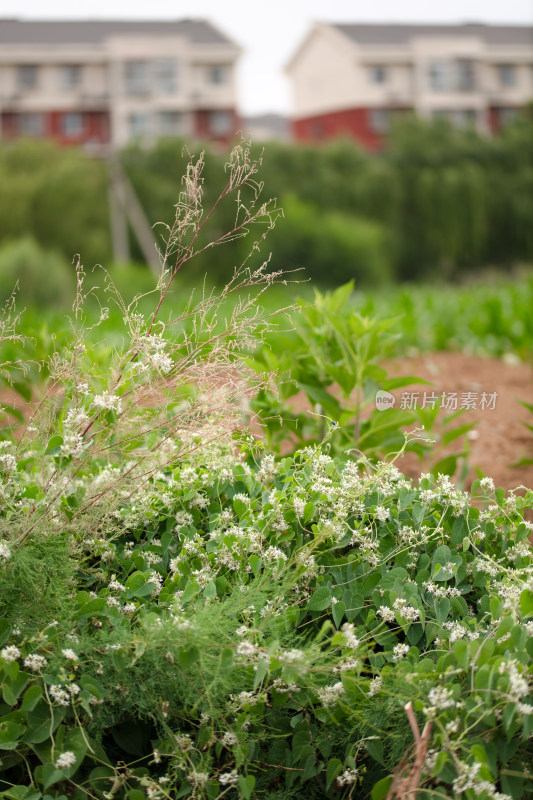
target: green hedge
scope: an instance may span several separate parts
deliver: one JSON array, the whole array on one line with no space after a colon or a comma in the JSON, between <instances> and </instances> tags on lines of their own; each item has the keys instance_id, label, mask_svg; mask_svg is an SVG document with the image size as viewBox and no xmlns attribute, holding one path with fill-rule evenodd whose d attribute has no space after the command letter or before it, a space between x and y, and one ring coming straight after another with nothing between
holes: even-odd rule
<instances>
[{"instance_id":1,"label":"green hedge","mask_svg":"<svg viewBox=\"0 0 533 800\"><path fill-rule=\"evenodd\" d=\"M351 141L338 141L319 147L270 143L265 148L263 166L264 196L279 197L296 223L293 239L282 230L272 238L272 263L291 267L306 266L308 274L326 283L340 283L360 275L377 284L389 276L402 279L435 278L455 279L465 272L488 266L505 267L513 262L533 262L533 117L527 110L498 135L490 138L471 130L459 131L442 121L429 123L414 119L402 119L391 133L387 150L379 154L364 153ZM77 151L60 151L49 144L23 142L0 145L0 230L3 238L33 235L42 245L58 250L69 260L79 251L86 266L111 260L105 165ZM177 201L176 178L183 172L189 157L182 141L166 139L150 149L132 146L122 152L122 162L151 223L170 221L169 209ZM227 276L244 255L240 240L198 259L195 275ZM208 160L204 176L206 208L212 204L225 183L221 167L226 155L213 153ZM235 212L233 201L221 204L207 224L206 242L227 228ZM133 256L142 262L142 254L132 238Z\"/></svg>"}]
</instances>

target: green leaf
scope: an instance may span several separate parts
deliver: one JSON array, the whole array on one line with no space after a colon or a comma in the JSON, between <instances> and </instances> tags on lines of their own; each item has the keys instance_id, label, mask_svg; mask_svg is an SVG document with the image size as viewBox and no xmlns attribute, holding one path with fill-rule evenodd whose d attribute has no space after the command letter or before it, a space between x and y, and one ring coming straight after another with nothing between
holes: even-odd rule
<instances>
[{"instance_id":1,"label":"green leaf","mask_svg":"<svg viewBox=\"0 0 533 800\"><path fill-rule=\"evenodd\" d=\"M63 438L58 435L53 435L50 439L46 448L44 455L50 455L55 456L61 454L61 447L63 443Z\"/></svg>"},{"instance_id":2,"label":"green leaf","mask_svg":"<svg viewBox=\"0 0 533 800\"><path fill-rule=\"evenodd\" d=\"M193 599L197 595L200 590L200 586L197 582L193 580L189 580L186 586L181 599L181 603L186 603Z\"/></svg>"},{"instance_id":3,"label":"green leaf","mask_svg":"<svg viewBox=\"0 0 533 800\"><path fill-rule=\"evenodd\" d=\"M11 385L14 390L28 403L30 403L32 399L32 395L31 384L29 381L14 381Z\"/></svg>"},{"instance_id":4,"label":"green leaf","mask_svg":"<svg viewBox=\"0 0 533 800\"><path fill-rule=\"evenodd\" d=\"M256 555L251 555L249 559L249 564L255 577L258 577L261 571L262 565L262 558Z\"/></svg>"},{"instance_id":5,"label":"green leaf","mask_svg":"<svg viewBox=\"0 0 533 800\"><path fill-rule=\"evenodd\" d=\"M368 739L365 743L368 751L372 758L380 764L384 764L383 745L380 739Z\"/></svg>"},{"instance_id":6,"label":"green leaf","mask_svg":"<svg viewBox=\"0 0 533 800\"><path fill-rule=\"evenodd\" d=\"M19 786L12 786L7 789L3 789L1 794L2 798L8 798L8 800L40 800L42 797L42 793L38 790L36 790L29 786L17 785Z\"/></svg>"},{"instance_id":7,"label":"green leaf","mask_svg":"<svg viewBox=\"0 0 533 800\"><path fill-rule=\"evenodd\" d=\"M20 695L30 680L30 676L22 671L14 680L5 681L2 688L2 692L5 702L9 705L15 705Z\"/></svg>"},{"instance_id":8,"label":"green leaf","mask_svg":"<svg viewBox=\"0 0 533 800\"><path fill-rule=\"evenodd\" d=\"M328 761L326 773L326 790L329 790L331 786L337 777L340 773L343 767L343 763L337 758L333 758Z\"/></svg>"},{"instance_id":9,"label":"green leaf","mask_svg":"<svg viewBox=\"0 0 533 800\"><path fill-rule=\"evenodd\" d=\"M392 781L392 777L386 777L377 782L374 786L371 793L371 800L384 800L388 794Z\"/></svg>"},{"instance_id":10,"label":"green leaf","mask_svg":"<svg viewBox=\"0 0 533 800\"><path fill-rule=\"evenodd\" d=\"M437 596L434 600L434 607L437 620L442 624L446 621L451 607L450 599L446 597L438 598Z\"/></svg>"},{"instance_id":11,"label":"green leaf","mask_svg":"<svg viewBox=\"0 0 533 800\"><path fill-rule=\"evenodd\" d=\"M20 739L27 729L25 726L11 720L0 721L0 750L14 750L18 745Z\"/></svg>"},{"instance_id":12,"label":"green leaf","mask_svg":"<svg viewBox=\"0 0 533 800\"><path fill-rule=\"evenodd\" d=\"M46 763L36 768L34 774L35 781L42 785L44 792L53 785L64 779L64 773L61 771L56 769L52 763Z\"/></svg>"},{"instance_id":13,"label":"green leaf","mask_svg":"<svg viewBox=\"0 0 533 800\"><path fill-rule=\"evenodd\" d=\"M34 684L27 689L24 695L20 709L21 712L25 712L32 711L42 697L43 693L41 688L38 684Z\"/></svg>"},{"instance_id":14,"label":"green leaf","mask_svg":"<svg viewBox=\"0 0 533 800\"><path fill-rule=\"evenodd\" d=\"M41 702L32 710L27 713L28 732L23 737L24 742L31 744L39 744L46 741L54 732L61 722L68 710L64 707L51 709L46 702Z\"/></svg>"},{"instance_id":15,"label":"green leaf","mask_svg":"<svg viewBox=\"0 0 533 800\"><path fill-rule=\"evenodd\" d=\"M245 776L239 775L238 781L239 789L242 796L247 800L251 798L253 790L255 786L255 777L251 775Z\"/></svg>"},{"instance_id":16,"label":"green leaf","mask_svg":"<svg viewBox=\"0 0 533 800\"><path fill-rule=\"evenodd\" d=\"M528 589L524 589L520 595L520 609L523 616L525 618L533 616L533 591Z\"/></svg>"},{"instance_id":17,"label":"green leaf","mask_svg":"<svg viewBox=\"0 0 533 800\"><path fill-rule=\"evenodd\" d=\"M19 409L12 405L5 402L0 403L0 408L7 414L15 418L20 422L24 422L24 417L23 413Z\"/></svg>"},{"instance_id":18,"label":"green leaf","mask_svg":"<svg viewBox=\"0 0 533 800\"><path fill-rule=\"evenodd\" d=\"M442 446L445 446L468 432L470 430L476 425L475 421L474 423L466 424L455 428L444 433L441 440Z\"/></svg>"},{"instance_id":19,"label":"green leaf","mask_svg":"<svg viewBox=\"0 0 533 800\"><path fill-rule=\"evenodd\" d=\"M345 613L346 607L344 602L339 601L336 603L332 604L332 614L334 622L337 628L339 628Z\"/></svg>"},{"instance_id":20,"label":"green leaf","mask_svg":"<svg viewBox=\"0 0 533 800\"><path fill-rule=\"evenodd\" d=\"M189 645L184 647L180 648L178 655L178 662L182 668L186 669L196 662L200 660L200 651L197 646L193 645Z\"/></svg>"},{"instance_id":21,"label":"green leaf","mask_svg":"<svg viewBox=\"0 0 533 800\"><path fill-rule=\"evenodd\" d=\"M307 606L307 611L323 611L331 605L331 590L329 586L320 586L312 595Z\"/></svg>"},{"instance_id":22,"label":"green leaf","mask_svg":"<svg viewBox=\"0 0 533 800\"><path fill-rule=\"evenodd\" d=\"M306 502L304 509L304 524L306 524L315 516L316 510L315 505L311 502Z\"/></svg>"}]
</instances>

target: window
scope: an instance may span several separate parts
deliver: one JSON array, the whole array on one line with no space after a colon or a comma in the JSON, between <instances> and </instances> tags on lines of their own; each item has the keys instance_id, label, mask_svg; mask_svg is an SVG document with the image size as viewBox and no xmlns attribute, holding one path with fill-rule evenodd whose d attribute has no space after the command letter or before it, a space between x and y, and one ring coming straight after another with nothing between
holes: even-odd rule
<instances>
[{"instance_id":1,"label":"window","mask_svg":"<svg viewBox=\"0 0 533 800\"><path fill-rule=\"evenodd\" d=\"M383 134L388 130L390 119L390 113L387 109L379 108L372 108L369 113L370 127L376 133Z\"/></svg>"},{"instance_id":2,"label":"window","mask_svg":"<svg viewBox=\"0 0 533 800\"><path fill-rule=\"evenodd\" d=\"M37 83L38 68L36 65L26 64L22 64L17 66L17 86L21 89L30 89L36 87Z\"/></svg>"},{"instance_id":3,"label":"window","mask_svg":"<svg viewBox=\"0 0 533 800\"><path fill-rule=\"evenodd\" d=\"M215 85L221 85L227 83L229 74L228 65L210 65L208 68L208 83Z\"/></svg>"},{"instance_id":4,"label":"window","mask_svg":"<svg viewBox=\"0 0 533 800\"><path fill-rule=\"evenodd\" d=\"M83 132L83 117L81 113L76 112L64 113L61 119L61 131L63 135L68 138L75 138L81 136Z\"/></svg>"},{"instance_id":5,"label":"window","mask_svg":"<svg viewBox=\"0 0 533 800\"><path fill-rule=\"evenodd\" d=\"M77 88L81 82L81 69L80 65L70 64L66 64L59 67L60 80L60 84L62 88L67 90Z\"/></svg>"},{"instance_id":6,"label":"window","mask_svg":"<svg viewBox=\"0 0 533 800\"><path fill-rule=\"evenodd\" d=\"M381 65L371 65L369 68L369 76L371 83L376 84L382 84L386 83L387 77L387 70L385 66Z\"/></svg>"},{"instance_id":7,"label":"window","mask_svg":"<svg viewBox=\"0 0 533 800\"><path fill-rule=\"evenodd\" d=\"M128 119L129 137L132 138L137 138L146 136L149 132L150 119L148 114L143 112L135 112L130 114Z\"/></svg>"},{"instance_id":8,"label":"window","mask_svg":"<svg viewBox=\"0 0 533 800\"><path fill-rule=\"evenodd\" d=\"M161 59L154 62L154 89L158 94L167 95L175 93L177 89L176 62L170 59Z\"/></svg>"},{"instance_id":9,"label":"window","mask_svg":"<svg viewBox=\"0 0 533 800\"><path fill-rule=\"evenodd\" d=\"M458 91L463 92L471 92L475 90L475 62L470 59L460 59L455 62L455 85Z\"/></svg>"},{"instance_id":10,"label":"window","mask_svg":"<svg viewBox=\"0 0 533 800\"><path fill-rule=\"evenodd\" d=\"M127 95L137 95L146 94L149 88L148 75L148 63L144 61L130 61L125 63L124 68L125 87Z\"/></svg>"},{"instance_id":11,"label":"window","mask_svg":"<svg viewBox=\"0 0 533 800\"><path fill-rule=\"evenodd\" d=\"M227 111L212 111L209 115L209 129L211 133L216 136L225 136L233 132L233 116L231 112Z\"/></svg>"},{"instance_id":12,"label":"window","mask_svg":"<svg viewBox=\"0 0 533 800\"><path fill-rule=\"evenodd\" d=\"M180 112L172 111L162 111L158 113L157 122L157 127L158 133L162 136L178 136L184 134L184 121L183 116Z\"/></svg>"},{"instance_id":13,"label":"window","mask_svg":"<svg viewBox=\"0 0 533 800\"><path fill-rule=\"evenodd\" d=\"M458 59L454 61L448 61L436 60L429 63L429 84L431 89L435 92L471 92L475 90L476 79L475 62L470 59Z\"/></svg>"},{"instance_id":14,"label":"window","mask_svg":"<svg viewBox=\"0 0 533 800\"><path fill-rule=\"evenodd\" d=\"M39 113L22 113L18 115L17 126L18 132L21 136L34 137L40 137L44 135L44 115Z\"/></svg>"},{"instance_id":15,"label":"window","mask_svg":"<svg viewBox=\"0 0 533 800\"><path fill-rule=\"evenodd\" d=\"M510 86L514 86L516 82L516 73L514 64L501 64L497 66L499 82L501 86L507 87Z\"/></svg>"},{"instance_id":16,"label":"window","mask_svg":"<svg viewBox=\"0 0 533 800\"><path fill-rule=\"evenodd\" d=\"M448 73L449 72L447 63L443 61L432 61L429 65L429 84L431 89L436 92L445 91L449 82Z\"/></svg>"}]
</instances>

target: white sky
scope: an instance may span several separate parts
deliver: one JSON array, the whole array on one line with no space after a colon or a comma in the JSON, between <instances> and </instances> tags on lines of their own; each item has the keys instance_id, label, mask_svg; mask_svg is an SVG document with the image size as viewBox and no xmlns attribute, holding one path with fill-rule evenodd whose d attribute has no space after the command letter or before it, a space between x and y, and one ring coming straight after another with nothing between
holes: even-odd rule
<instances>
[{"instance_id":1,"label":"white sky","mask_svg":"<svg viewBox=\"0 0 533 800\"><path fill-rule=\"evenodd\" d=\"M216 23L246 51L239 63L239 96L241 113L250 114L272 111L287 113L289 109L289 89L282 69L315 19L339 22L474 22L521 24L533 24L533 0L410 0L305 0L180 0L150 0L144 3L128 0L80 0L76 4L69 0L0 0L0 17L15 17L25 19L82 19L86 18L153 19L207 18Z\"/></svg>"}]
</instances>

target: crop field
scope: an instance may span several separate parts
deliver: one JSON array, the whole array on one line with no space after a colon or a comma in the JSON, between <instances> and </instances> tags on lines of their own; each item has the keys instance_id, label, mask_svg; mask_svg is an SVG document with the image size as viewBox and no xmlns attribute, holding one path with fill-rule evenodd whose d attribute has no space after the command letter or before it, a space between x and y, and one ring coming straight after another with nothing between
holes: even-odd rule
<instances>
[{"instance_id":1,"label":"crop field","mask_svg":"<svg viewBox=\"0 0 533 800\"><path fill-rule=\"evenodd\" d=\"M463 284L320 287L300 273L278 271L268 258L263 267L245 258L225 282L211 275L195 284L186 271L197 249L205 253L202 223L202 158L191 165L167 232L163 274L157 286L147 270L124 265L94 272L77 267L73 289L57 304L45 297L47 286L20 285L23 313L8 296L0 322L0 473L0 797L10 800L176 800L304 800L380 800L423 799L518 800L533 797L533 688L532 432L533 278L526 268L509 277L483 275ZM256 224L268 229L277 211L255 201L257 162L249 147L235 148L226 167L226 197L240 197L228 236ZM32 263L34 243L24 241L21 263Z\"/></svg>"}]
</instances>

